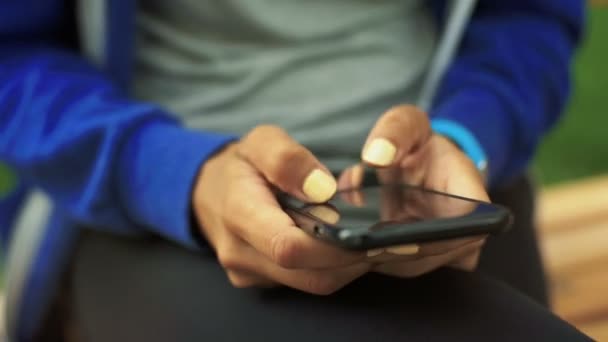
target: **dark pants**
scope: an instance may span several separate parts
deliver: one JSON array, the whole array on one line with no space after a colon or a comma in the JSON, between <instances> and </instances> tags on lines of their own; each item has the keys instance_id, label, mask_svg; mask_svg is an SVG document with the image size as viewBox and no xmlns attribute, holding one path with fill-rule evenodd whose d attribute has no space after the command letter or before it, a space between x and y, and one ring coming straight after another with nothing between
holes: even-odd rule
<instances>
[{"instance_id":1,"label":"dark pants","mask_svg":"<svg viewBox=\"0 0 608 342\"><path fill-rule=\"evenodd\" d=\"M505 205L513 211L515 219L512 229L507 233L495 238L490 238L484 248L479 267L480 272L495 279L500 280L543 305L548 307L549 299L544 270L538 246L535 225L535 193L528 177L521 177L509 186L491 193L492 202Z\"/></svg>"},{"instance_id":2,"label":"dark pants","mask_svg":"<svg viewBox=\"0 0 608 342\"><path fill-rule=\"evenodd\" d=\"M330 341L422 341L463 340L471 341L518 340L545 341L570 340L588 340L584 335L549 312L544 305L547 301L543 273L532 225L533 194L529 183L522 178L507 189L494 194L493 199L512 208L516 214L515 228L506 235L490 240L483 254L479 271L475 273L444 269L417 279L400 279L371 274L363 277L332 296L315 296L289 289L235 289L229 283L223 271L211 255L189 252L171 244L156 239L130 240L94 233L84 234L75 257L75 261L68 278L69 294L67 301L73 329L82 341Z\"/></svg>"}]
</instances>

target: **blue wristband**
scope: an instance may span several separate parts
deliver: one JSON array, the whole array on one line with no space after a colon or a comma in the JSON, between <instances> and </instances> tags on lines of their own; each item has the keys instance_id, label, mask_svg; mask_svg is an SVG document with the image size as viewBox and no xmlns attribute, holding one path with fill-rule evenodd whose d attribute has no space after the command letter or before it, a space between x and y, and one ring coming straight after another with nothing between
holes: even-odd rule
<instances>
[{"instance_id":1,"label":"blue wristband","mask_svg":"<svg viewBox=\"0 0 608 342\"><path fill-rule=\"evenodd\" d=\"M450 120L437 118L439 119L431 119L431 126L433 131L448 138L458 145L462 150L474 163L478 170L484 174L487 174L488 168L488 162L487 157L481 145L475 137L467 128L456 122Z\"/></svg>"}]
</instances>

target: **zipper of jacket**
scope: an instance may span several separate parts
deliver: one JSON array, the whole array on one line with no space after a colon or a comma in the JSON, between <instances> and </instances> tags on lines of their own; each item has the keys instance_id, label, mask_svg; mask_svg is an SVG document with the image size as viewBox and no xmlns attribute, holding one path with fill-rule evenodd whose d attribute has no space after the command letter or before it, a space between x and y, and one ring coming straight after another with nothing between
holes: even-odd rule
<instances>
[{"instance_id":1,"label":"zipper of jacket","mask_svg":"<svg viewBox=\"0 0 608 342\"><path fill-rule=\"evenodd\" d=\"M476 4L477 0L451 0L446 9L449 13L446 21L443 27L443 31L435 52L432 58L422 86L417 105L422 109L428 112L430 110L441 80L454 57L459 46Z\"/></svg>"}]
</instances>

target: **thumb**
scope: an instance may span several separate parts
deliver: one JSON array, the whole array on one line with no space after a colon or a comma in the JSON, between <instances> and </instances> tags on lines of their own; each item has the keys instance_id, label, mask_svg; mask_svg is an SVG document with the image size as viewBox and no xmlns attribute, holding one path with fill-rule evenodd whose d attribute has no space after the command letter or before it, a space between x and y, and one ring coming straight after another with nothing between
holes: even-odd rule
<instances>
[{"instance_id":1,"label":"thumb","mask_svg":"<svg viewBox=\"0 0 608 342\"><path fill-rule=\"evenodd\" d=\"M429 121L427 115L416 107L403 105L395 107L383 114L370 133L364 146L361 157L364 162L373 166L385 167L396 165L405 157L411 154L421 147L428 140L431 135L431 130Z\"/></svg>"}]
</instances>

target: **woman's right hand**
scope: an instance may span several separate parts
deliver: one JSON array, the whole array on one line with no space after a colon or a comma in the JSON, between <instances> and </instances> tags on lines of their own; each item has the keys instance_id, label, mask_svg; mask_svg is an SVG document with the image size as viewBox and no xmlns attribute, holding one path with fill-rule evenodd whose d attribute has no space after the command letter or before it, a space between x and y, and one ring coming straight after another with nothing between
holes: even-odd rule
<instances>
[{"instance_id":1,"label":"woman's right hand","mask_svg":"<svg viewBox=\"0 0 608 342\"><path fill-rule=\"evenodd\" d=\"M325 202L336 192L336 182L327 169L305 148L297 143L283 130L274 126L258 126L238 142L229 145L204 164L194 187L192 201L195 215L204 236L215 250L218 258L232 284L237 287L284 285L314 294L330 294L369 271L371 267L364 253L351 252L327 244L312 237L297 227L292 220L280 207L273 192L275 187L307 202Z\"/></svg>"}]
</instances>

